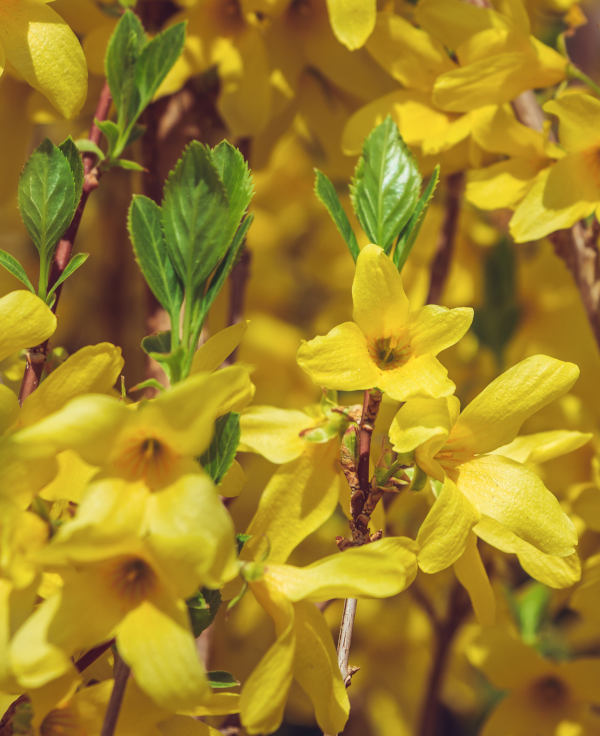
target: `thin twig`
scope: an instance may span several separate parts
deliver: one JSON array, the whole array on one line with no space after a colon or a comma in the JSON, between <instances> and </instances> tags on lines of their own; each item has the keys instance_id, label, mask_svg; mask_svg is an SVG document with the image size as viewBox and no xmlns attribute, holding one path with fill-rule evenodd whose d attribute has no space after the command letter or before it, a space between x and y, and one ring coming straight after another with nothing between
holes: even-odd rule
<instances>
[{"instance_id":1,"label":"thin twig","mask_svg":"<svg viewBox=\"0 0 600 736\"><path fill-rule=\"evenodd\" d=\"M71 257L74 241L78 231L84 209L89 195L98 185L99 173L95 166L96 158L95 154L86 152L82 157L84 172L84 180L81 198L72 221L56 247L50 273L48 285L50 289L62 274ZM47 357L49 340L30 349L27 355L25 370L19 393L20 404L36 389L39 384ZM105 120L108 115L112 99L108 85L105 81L98 103L93 123L90 130L89 139L98 145L101 136L101 132L96 124L96 120ZM56 312L62 288L61 284L56 290L52 311Z\"/></svg>"},{"instance_id":2,"label":"thin twig","mask_svg":"<svg viewBox=\"0 0 600 736\"><path fill-rule=\"evenodd\" d=\"M338 663L346 688L351 684L351 674L349 673L348 662L354 623L357 606L357 599L351 598L345 600L339 634L337 650L338 650Z\"/></svg>"},{"instance_id":3,"label":"thin twig","mask_svg":"<svg viewBox=\"0 0 600 736\"><path fill-rule=\"evenodd\" d=\"M457 232L461 201L465 180L464 172L458 172L448 176L446 182L446 194L445 213L435 254L432 260L430 282L427 298L427 304L434 304L439 303L447 280Z\"/></svg>"},{"instance_id":4,"label":"thin twig","mask_svg":"<svg viewBox=\"0 0 600 736\"><path fill-rule=\"evenodd\" d=\"M115 647L114 680L113 687L105 715L100 736L113 736L124 695L126 686L130 672L129 666L124 662Z\"/></svg>"}]
</instances>

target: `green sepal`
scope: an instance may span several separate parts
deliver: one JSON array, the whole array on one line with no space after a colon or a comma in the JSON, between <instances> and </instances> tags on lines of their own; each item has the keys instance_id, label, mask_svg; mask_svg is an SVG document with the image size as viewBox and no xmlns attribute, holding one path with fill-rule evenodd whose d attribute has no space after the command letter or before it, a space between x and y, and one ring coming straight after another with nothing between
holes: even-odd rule
<instances>
[{"instance_id":1,"label":"green sepal","mask_svg":"<svg viewBox=\"0 0 600 736\"><path fill-rule=\"evenodd\" d=\"M178 319L183 299L183 291L181 283L171 263L161 225L161 208L151 199L143 195L134 195L128 213L128 229L133 246L135 256L147 284L158 301L168 313L172 322L172 329L179 329ZM170 335L169 337L169 349L158 351L167 353L170 349Z\"/></svg>"},{"instance_id":2,"label":"green sepal","mask_svg":"<svg viewBox=\"0 0 600 736\"><path fill-rule=\"evenodd\" d=\"M439 182L439 176L440 168L438 164L434 169L428 182L406 226L398 238L393 255L394 262L399 271L401 271L408 257L420 230L423 221Z\"/></svg>"},{"instance_id":3,"label":"green sepal","mask_svg":"<svg viewBox=\"0 0 600 736\"><path fill-rule=\"evenodd\" d=\"M70 259L62 273L47 294L47 299L51 298L58 287L77 270L85 263L89 256L89 253L77 253Z\"/></svg>"},{"instance_id":4,"label":"green sepal","mask_svg":"<svg viewBox=\"0 0 600 736\"><path fill-rule=\"evenodd\" d=\"M193 596L186 600L186 603L194 637L198 637L213 621L221 604L221 595L219 591L206 588L203 588Z\"/></svg>"},{"instance_id":5,"label":"green sepal","mask_svg":"<svg viewBox=\"0 0 600 736\"><path fill-rule=\"evenodd\" d=\"M427 475L419 466L415 465L410 486L410 491L421 491L425 486L429 477Z\"/></svg>"},{"instance_id":6,"label":"green sepal","mask_svg":"<svg viewBox=\"0 0 600 736\"><path fill-rule=\"evenodd\" d=\"M216 419L213 438L209 447L198 459L201 465L210 476L215 484L219 484L231 466L236 454L240 438L240 415L234 411Z\"/></svg>"},{"instance_id":7,"label":"green sepal","mask_svg":"<svg viewBox=\"0 0 600 736\"><path fill-rule=\"evenodd\" d=\"M20 177L18 189L18 204L22 219L34 244L40 255L40 260L49 260L59 240L71 222L79 201L76 195L75 181L69 161L59 148L46 138L33 152L25 165Z\"/></svg>"},{"instance_id":8,"label":"green sepal","mask_svg":"<svg viewBox=\"0 0 600 736\"><path fill-rule=\"evenodd\" d=\"M36 292L23 267L17 259L9 253L1 249L0 250L0 266L2 267L27 287L34 295Z\"/></svg>"},{"instance_id":9,"label":"green sepal","mask_svg":"<svg viewBox=\"0 0 600 736\"><path fill-rule=\"evenodd\" d=\"M352 204L360 224L371 241L381 247L389 254L395 240L403 229L411 216L419 198L421 186L421 177L414 158L402 139L394 120L389 116L373 130L365 140L361 156L356 167L350 190Z\"/></svg>"},{"instance_id":10,"label":"green sepal","mask_svg":"<svg viewBox=\"0 0 600 736\"><path fill-rule=\"evenodd\" d=\"M207 677L209 685L212 689L222 689L240 686L240 682L234 678L232 674L226 671L218 670L207 671Z\"/></svg>"},{"instance_id":11,"label":"green sepal","mask_svg":"<svg viewBox=\"0 0 600 736\"><path fill-rule=\"evenodd\" d=\"M347 245L351 255L356 263L360 251L356 237L346 214L338 197L337 193L333 184L326 175L317 169L315 169L315 183L314 190L317 197L326 208L330 216Z\"/></svg>"},{"instance_id":12,"label":"green sepal","mask_svg":"<svg viewBox=\"0 0 600 736\"><path fill-rule=\"evenodd\" d=\"M550 589L541 583L533 582L528 588L526 592L516 604L517 612L517 618L521 632L521 636L526 643L531 645L536 643L541 628L547 616L552 596Z\"/></svg>"}]
</instances>

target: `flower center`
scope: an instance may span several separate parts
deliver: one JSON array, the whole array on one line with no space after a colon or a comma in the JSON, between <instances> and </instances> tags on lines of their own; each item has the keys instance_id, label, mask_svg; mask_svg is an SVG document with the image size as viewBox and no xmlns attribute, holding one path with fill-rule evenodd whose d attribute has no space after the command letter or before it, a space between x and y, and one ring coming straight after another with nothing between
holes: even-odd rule
<instances>
[{"instance_id":1,"label":"flower center","mask_svg":"<svg viewBox=\"0 0 600 736\"><path fill-rule=\"evenodd\" d=\"M409 343L395 337L387 337L383 338L379 338L370 344L368 348L371 357L378 367L384 370L390 370L399 367L407 362L411 353L411 347Z\"/></svg>"},{"instance_id":2,"label":"flower center","mask_svg":"<svg viewBox=\"0 0 600 736\"><path fill-rule=\"evenodd\" d=\"M122 475L129 480L144 480L152 488L163 485L172 475L177 462L178 456L166 442L155 436L148 436L145 432L129 438L124 442L125 446L117 457L114 464Z\"/></svg>"},{"instance_id":3,"label":"flower center","mask_svg":"<svg viewBox=\"0 0 600 736\"><path fill-rule=\"evenodd\" d=\"M153 569L144 559L133 556L122 556L105 565L104 573L111 589L119 600L129 606L136 606L151 595L156 589L158 585L158 579Z\"/></svg>"},{"instance_id":4,"label":"flower center","mask_svg":"<svg viewBox=\"0 0 600 736\"><path fill-rule=\"evenodd\" d=\"M553 675L549 675L534 682L531 687L531 694L538 705L542 708L560 708L564 706L569 697L569 690L565 683L557 677Z\"/></svg>"}]
</instances>

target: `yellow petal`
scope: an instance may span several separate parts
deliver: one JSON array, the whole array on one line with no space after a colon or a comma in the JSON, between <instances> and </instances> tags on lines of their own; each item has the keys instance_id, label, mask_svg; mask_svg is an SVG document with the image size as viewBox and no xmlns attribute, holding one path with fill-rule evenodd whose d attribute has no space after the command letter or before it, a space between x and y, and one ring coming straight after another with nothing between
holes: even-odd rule
<instances>
[{"instance_id":1,"label":"yellow petal","mask_svg":"<svg viewBox=\"0 0 600 736\"><path fill-rule=\"evenodd\" d=\"M6 386L0 383L0 435L10 428L16 420L19 414L19 404L17 396Z\"/></svg>"},{"instance_id":2,"label":"yellow petal","mask_svg":"<svg viewBox=\"0 0 600 736\"><path fill-rule=\"evenodd\" d=\"M446 478L440 494L420 527L416 541L419 546L418 559L419 567L425 572L431 574L445 569L454 563L464 553L471 530L475 524L479 521L480 515L463 494L459 492L452 480Z\"/></svg>"},{"instance_id":3,"label":"yellow petal","mask_svg":"<svg viewBox=\"0 0 600 736\"><path fill-rule=\"evenodd\" d=\"M266 569L266 579L292 601L304 600L324 600L330 598L359 597L388 597L396 594L410 585L415 578L417 569L415 552L416 546L412 540L402 537L388 537L361 547L356 547L324 558L313 564L303 568L286 565L269 565Z\"/></svg>"},{"instance_id":4,"label":"yellow petal","mask_svg":"<svg viewBox=\"0 0 600 736\"><path fill-rule=\"evenodd\" d=\"M190 375L201 372L211 372L220 367L223 363L239 345L247 329L248 322L244 320L228 327L211 336L205 343L198 348L193 357L192 365Z\"/></svg>"},{"instance_id":5,"label":"yellow petal","mask_svg":"<svg viewBox=\"0 0 600 736\"><path fill-rule=\"evenodd\" d=\"M362 47L375 27L376 11L376 0L327 0L327 6L331 25L336 38L349 49L353 50Z\"/></svg>"},{"instance_id":6,"label":"yellow petal","mask_svg":"<svg viewBox=\"0 0 600 736\"><path fill-rule=\"evenodd\" d=\"M348 391L376 387L380 373L369 353L365 336L354 322L346 322L335 327L326 336L319 336L307 342L303 342L298 350L297 361L301 368L308 373L316 384L330 388Z\"/></svg>"},{"instance_id":7,"label":"yellow petal","mask_svg":"<svg viewBox=\"0 0 600 736\"><path fill-rule=\"evenodd\" d=\"M8 61L29 84L47 97L54 106L67 118L74 117L82 107L87 93L87 69L83 51L74 33L54 10L34 0L9 0L0 11L0 43L4 48Z\"/></svg>"},{"instance_id":8,"label":"yellow petal","mask_svg":"<svg viewBox=\"0 0 600 736\"><path fill-rule=\"evenodd\" d=\"M296 623L295 627L297 640L294 662L294 677L309 697L313 706L317 722L323 733L337 734L342 731L347 720L350 706L346 689L341 677L336 651L329 628L323 616L313 603L301 601L295 605Z\"/></svg>"},{"instance_id":9,"label":"yellow petal","mask_svg":"<svg viewBox=\"0 0 600 736\"><path fill-rule=\"evenodd\" d=\"M542 463L573 451L583 446L594 436L590 433L564 430L553 430L527 435L521 435L517 437L510 443L494 450L494 454L501 455L522 463Z\"/></svg>"},{"instance_id":10,"label":"yellow petal","mask_svg":"<svg viewBox=\"0 0 600 736\"><path fill-rule=\"evenodd\" d=\"M483 516L487 516L533 546L548 554L566 556L573 553L577 540L577 533L569 517L563 512L557 499L544 485L539 477L525 466L503 457L490 455L475 458L461 465L456 483L459 489L479 511Z\"/></svg>"},{"instance_id":11,"label":"yellow petal","mask_svg":"<svg viewBox=\"0 0 600 736\"><path fill-rule=\"evenodd\" d=\"M544 110L555 115L559 118L559 138L561 143L567 151L576 152L600 145L600 134L598 130L598 122L600 118L600 100L587 94L570 94L556 100L551 100L544 105Z\"/></svg>"},{"instance_id":12,"label":"yellow petal","mask_svg":"<svg viewBox=\"0 0 600 736\"><path fill-rule=\"evenodd\" d=\"M269 648L243 685L240 698L240 708L242 724L250 734L271 733L277 729L281 722L289 688L291 684L296 643L294 624L295 617L293 605L280 594L262 582L252 584L252 590L261 604L275 620L277 635L275 643Z\"/></svg>"},{"instance_id":13,"label":"yellow petal","mask_svg":"<svg viewBox=\"0 0 600 736\"><path fill-rule=\"evenodd\" d=\"M150 601L145 601L128 613L118 626L117 635L117 647L123 659L131 668L137 684L143 690L158 704L171 710L192 708L210 695L210 691L203 666L200 661L195 642L190 626L187 609L183 601L176 603L166 600L160 600L160 605Z\"/></svg>"},{"instance_id":14,"label":"yellow petal","mask_svg":"<svg viewBox=\"0 0 600 736\"><path fill-rule=\"evenodd\" d=\"M394 335L399 337L408 330L409 303L403 288L401 276L392 261L378 245L369 244L362 249L356 262L356 271L352 287L353 309L353 318L366 337L375 339Z\"/></svg>"},{"instance_id":15,"label":"yellow petal","mask_svg":"<svg viewBox=\"0 0 600 736\"><path fill-rule=\"evenodd\" d=\"M458 580L467 591L478 621L482 626L490 626L494 624L496 607L494 594L486 571L477 548L477 540L474 534L470 534L464 553L454 564L454 571Z\"/></svg>"},{"instance_id":16,"label":"yellow petal","mask_svg":"<svg viewBox=\"0 0 600 736\"><path fill-rule=\"evenodd\" d=\"M411 398L424 396L437 398L451 395L455 389L455 385L447 376L447 370L438 359L430 354L426 354L412 358L402 366L389 370L381 370L376 385L393 399L399 401L407 400Z\"/></svg>"},{"instance_id":17,"label":"yellow petal","mask_svg":"<svg viewBox=\"0 0 600 736\"><path fill-rule=\"evenodd\" d=\"M82 348L72 355L49 375L31 395L24 401L20 418L20 423L25 426L33 423L59 409L71 399L84 393L108 393L113 387L124 365L121 349L109 343L101 343Z\"/></svg>"},{"instance_id":18,"label":"yellow petal","mask_svg":"<svg viewBox=\"0 0 600 736\"><path fill-rule=\"evenodd\" d=\"M445 307L434 305L426 305L411 319L410 332L410 341L415 355L429 354L435 355L459 341L467 332L473 319L473 308L467 307L449 309Z\"/></svg>"},{"instance_id":19,"label":"yellow petal","mask_svg":"<svg viewBox=\"0 0 600 736\"><path fill-rule=\"evenodd\" d=\"M575 364L561 361L544 355L534 355L522 361L506 371L493 381L463 410L450 434L450 440L476 453L485 453L511 442L517 434L522 423L534 413L568 391L579 376L579 369Z\"/></svg>"},{"instance_id":20,"label":"yellow petal","mask_svg":"<svg viewBox=\"0 0 600 736\"><path fill-rule=\"evenodd\" d=\"M56 317L42 300L28 291L21 290L10 293L0 299L0 320L2 327L0 334L0 361L4 359L13 353L28 347L34 347L52 335L56 328Z\"/></svg>"},{"instance_id":21,"label":"yellow petal","mask_svg":"<svg viewBox=\"0 0 600 736\"><path fill-rule=\"evenodd\" d=\"M447 47L455 49L475 35L490 28L506 29L507 25L506 20L492 9L467 4L465 8L460 0L420 0L415 11L415 19L419 25L436 38L440 39Z\"/></svg>"},{"instance_id":22,"label":"yellow petal","mask_svg":"<svg viewBox=\"0 0 600 736\"><path fill-rule=\"evenodd\" d=\"M269 561L283 563L298 544L325 522L332 514L338 500L338 487L332 481L339 472L334 443L311 445L304 455L292 462L285 464L275 472L261 496L258 508L247 530L251 537L245 546L242 558L248 559L266 548L269 552Z\"/></svg>"},{"instance_id":23,"label":"yellow petal","mask_svg":"<svg viewBox=\"0 0 600 736\"><path fill-rule=\"evenodd\" d=\"M296 410L286 410L275 407L254 405L245 410L240 417L240 427L241 431L240 446L240 451L249 450L257 452L270 461L279 464L289 462L300 456L306 448L307 442L299 434L304 430L314 425L315 420L304 412Z\"/></svg>"},{"instance_id":24,"label":"yellow petal","mask_svg":"<svg viewBox=\"0 0 600 736\"><path fill-rule=\"evenodd\" d=\"M477 207L488 210L503 208L509 208L514 209L527 193L532 181L547 160L532 160L524 159L511 159L493 164L482 169L477 169L469 171L465 194L468 200Z\"/></svg>"}]
</instances>

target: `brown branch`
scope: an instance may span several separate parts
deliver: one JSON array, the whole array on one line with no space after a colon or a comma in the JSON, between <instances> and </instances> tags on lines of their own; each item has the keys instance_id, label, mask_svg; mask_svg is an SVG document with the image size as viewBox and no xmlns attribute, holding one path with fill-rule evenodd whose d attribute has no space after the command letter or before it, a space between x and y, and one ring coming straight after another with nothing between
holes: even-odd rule
<instances>
[{"instance_id":1,"label":"brown branch","mask_svg":"<svg viewBox=\"0 0 600 736\"><path fill-rule=\"evenodd\" d=\"M95 166L96 158L95 154L87 152L82 155L84 174L84 180L81 198L72 221L56 247L50 273L48 285L50 289L62 274L71 257L74 241L77 234L86 203L90 193L97 187L100 174ZM19 400L21 404L38 386L42 375L48 351L49 339L28 351L25 370L20 389ZM89 139L98 145L101 136L101 132L96 124L95 119L101 121L107 118L111 103L110 89L105 81L97 106L94 121L90 130ZM55 293L55 300L51 311L56 312L62 288L60 284Z\"/></svg>"},{"instance_id":2,"label":"brown branch","mask_svg":"<svg viewBox=\"0 0 600 736\"><path fill-rule=\"evenodd\" d=\"M465 181L464 172L458 172L447 176L445 213L436 250L431 265L431 273L429 289L426 302L430 304L439 303L447 280L456 237L461 202Z\"/></svg>"},{"instance_id":3,"label":"brown branch","mask_svg":"<svg viewBox=\"0 0 600 736\"><path fill-rule=\"evenodd\" d=\"M113 736L130 672L129 666L124 662L115 647L114 678L114 682L113 687L105 715L101 731L100 736Z\"/></svg>"}]
</instances>

